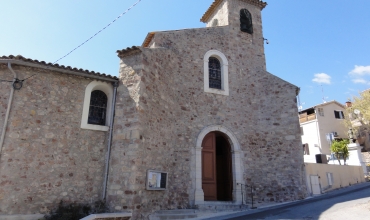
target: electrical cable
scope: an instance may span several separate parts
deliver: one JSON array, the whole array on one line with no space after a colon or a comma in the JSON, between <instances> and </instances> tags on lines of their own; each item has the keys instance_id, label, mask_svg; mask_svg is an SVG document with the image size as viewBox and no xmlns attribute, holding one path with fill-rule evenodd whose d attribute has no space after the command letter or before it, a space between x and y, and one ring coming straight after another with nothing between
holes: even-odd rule
<instances>
[{"instance_id":1,"label":"electrical cable","mask_svg":"<svg viewBox=\"0 0 370 220\"><path fill-rule=\"evenodd\" d=\"M111 22L103 28L97 32L92 36L88 39L76 47L68 53L54 62L53 64L55 64L59 61L66 57L73 52L82 46L93 38L108 27L121 17L124 15L134 7L140 2L143 0L138 0L138 1L121 14Z\"/></svg>"}]
</instances>

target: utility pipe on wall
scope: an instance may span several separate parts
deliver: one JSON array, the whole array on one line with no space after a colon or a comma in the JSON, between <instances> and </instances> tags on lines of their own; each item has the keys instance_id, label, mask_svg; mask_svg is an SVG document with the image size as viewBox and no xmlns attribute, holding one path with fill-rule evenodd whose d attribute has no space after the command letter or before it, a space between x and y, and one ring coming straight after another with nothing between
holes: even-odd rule
<instances>
[{"instance_id":1,"label":"utility pipe on wall","mask_svg":"<svg viewBox=\"0 0 370 220\"><path fill-rule=\"evenodd\" d=\"M2 154L2 149L5 137L6 129L8 120L11 107L14 94L14 89L12 84L11 88L10 95L9 97L7 109L3 126L3 128L0 141L0 159ZM12 72L14 77L13 78L13 84L17 78L17 76L13 69L12 70L11 64L12 63L8 62L8 69Z\"/></svg>"},{"instance_id":2,"label":"utility pipe on wall","mask_svg":"<svg viewBox=\"0 0 370 220\"><path fill-rule=\"evenodd\" d=\"M111 147L113 128L114 118L115 110L116 96L117 92L118 82L114 82L113 87L114 85L114 91L113 95L112 104L110 122L110 129L109 133L108 142L107 154L105 162L105 173L103 185L103 189L102 200L104 201L106 198L107 185L109 170L109 164L111 151Z\"/></svg>"}]
</instances>

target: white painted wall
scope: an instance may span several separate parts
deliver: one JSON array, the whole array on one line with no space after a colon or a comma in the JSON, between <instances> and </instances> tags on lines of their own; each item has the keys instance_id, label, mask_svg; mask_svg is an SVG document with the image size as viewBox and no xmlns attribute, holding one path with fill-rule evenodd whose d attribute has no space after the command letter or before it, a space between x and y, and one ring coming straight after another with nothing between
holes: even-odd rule
<instances>
[{"instance_id":1,"label":"white painted wall","mask_svg":"<svg viewBox=\"0 0 370 220\"><path fill-rule=\"evenodd\" d=\"M318 133L317 120L313 120L308 122L303 123L300 125L303 129L303 135L301 136L302 142L302 144L306 144L306 142L309 146L309 151L310 155L304 155L304 162L309 163L316 163L315 155L321 153L321 149L319 147L320 143Z\"/></svg>"}]
</instances>

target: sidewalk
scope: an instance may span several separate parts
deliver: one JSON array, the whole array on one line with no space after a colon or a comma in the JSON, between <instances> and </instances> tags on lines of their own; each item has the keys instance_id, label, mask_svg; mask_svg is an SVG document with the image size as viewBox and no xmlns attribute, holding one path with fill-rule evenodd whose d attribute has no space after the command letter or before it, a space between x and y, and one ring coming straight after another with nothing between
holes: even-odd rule
<instances>
[{"instance_id":1,"label":"sidewalk","mask_svg":"<svg viewBox=\"0 0 370 220\"><path fill-rule=\"evenodd\" d=\"M245 211L234 211L218 212L212 213L208 212L198 212L198 218L192 218L192 220L199 220L203 219L212 220L221 220L238 217L245 215L250 214L256 213L272 209L285 207L290 206L295 206L307 203L309 203L334 197L340 195L346 194L367 188L370 188L370 182L364 182L366 183L361 183L354 185L330 191L326 193L319 195L307 198L303 200L296 201L283 203L277 203L261 205L256 205L259 209L249 209Z\"/></svg>"}]
</instances>

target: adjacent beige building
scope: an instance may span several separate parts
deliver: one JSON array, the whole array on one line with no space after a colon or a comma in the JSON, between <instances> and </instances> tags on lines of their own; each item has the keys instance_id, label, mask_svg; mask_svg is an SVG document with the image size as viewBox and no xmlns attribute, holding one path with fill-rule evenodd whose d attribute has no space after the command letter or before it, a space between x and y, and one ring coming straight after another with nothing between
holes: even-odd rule
<instances>
[{"instance_id":1,"label":"adjacent beige building","mask_svg":"<svg viewBox=\"0 0 370 220\"><path fill-rule=\"evenodd\" d=\"M330 140L333 141L338 138L348 138L347 131L348 130L343 122L344 116L345 106L336 101L330 101L299 111L299 118L301 130L301 134L302 144L307 146L303 147L304 161L311 163L316 163L315 155L320 154L331 155L330 146Z\"/></svg>"}]
</instances>

